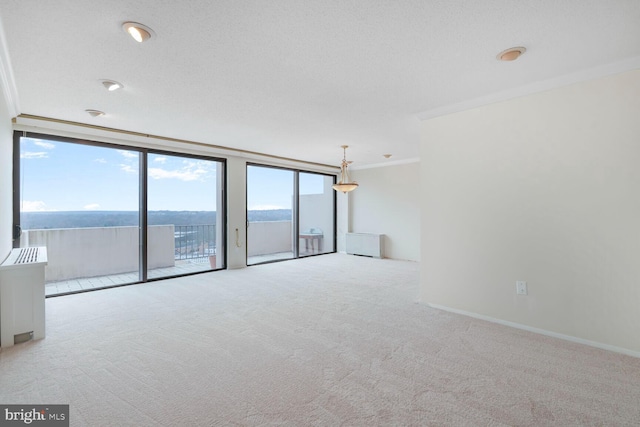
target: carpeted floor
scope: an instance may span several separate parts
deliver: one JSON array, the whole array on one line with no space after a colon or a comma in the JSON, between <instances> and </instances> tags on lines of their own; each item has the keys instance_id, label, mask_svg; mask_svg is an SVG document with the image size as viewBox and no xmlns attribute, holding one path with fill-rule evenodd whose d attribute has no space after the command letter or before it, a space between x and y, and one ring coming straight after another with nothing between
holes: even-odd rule
<instances>
[{"instance_id":1,"label":"carpeted floor","mask_svg":"<svg viewBox=\"0 0 640 427\"><path fill-rule=\"evenodd\" d=\"M417 303L419 264L335 254L56 298L47 299L47 338L0 350L0 403L69 404L72 426L280 426L502 426L640 426L640 359L568 342L438 310Z\"/></svg>"}]
</instances>

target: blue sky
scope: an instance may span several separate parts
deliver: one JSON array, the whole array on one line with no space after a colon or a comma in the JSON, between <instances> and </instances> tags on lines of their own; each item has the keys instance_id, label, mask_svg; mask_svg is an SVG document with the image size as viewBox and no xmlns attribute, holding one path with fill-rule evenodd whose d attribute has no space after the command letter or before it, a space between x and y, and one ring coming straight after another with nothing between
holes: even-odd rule
<instances>
[{"instance_id":1,"label":"blue sky","mask_svg":"<svg viewBox=\"0 0 640 427\"><path fill-rule=\"evenodd\" d=\"M138 173L139 153L131 151L27 138L21 138L21 189L22 211L62 211L107 210L133 211L138 209ZM149 179L148 210L178 210L211 211L216 209L216 170L218 162L157 154L150 154L148 158L148 173ZM248 174L249 189L248 209L291 209L293 172L270 168L250 167ZM323 192L321 175L300 174L301 194L314 194Z\"/></svg>"}]
</instances>

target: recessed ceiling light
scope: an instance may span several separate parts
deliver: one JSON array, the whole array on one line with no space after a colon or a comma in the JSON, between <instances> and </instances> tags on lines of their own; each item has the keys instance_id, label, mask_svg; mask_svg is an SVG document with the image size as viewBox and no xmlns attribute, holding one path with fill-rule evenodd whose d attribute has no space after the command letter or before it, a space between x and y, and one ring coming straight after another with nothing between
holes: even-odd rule
<instances>
[{"instance_id":1,"label":"recessed ceiling light","mask_svg":"<svg viewBox=\"0 0 640 427\"><path fill-rule=\"evenodd\" d=\"M124 87L121 83L111 80L101 80L101 82L105 88L109 91L114 91Z\"/></svg>"},{"instance_id":2,"label":"recessed ceiling light","mask_svg":"<svg viewBox=\"0 0 640 427\"><path fill-rule=\"evenodd\" d=\"M103 112L98 110L90 109L86 109L85 112L86 112L93 117L105 116L104 115L106 114Z\"/></svg>"},{"instance_id":3,"label":"recessed ceiling light","mask_svg":"<svg viewBox=\"0 0 640 427\"><path fill-rule=\"evenodd\" d=\"M499 53L496 57L498 60L505 61L513 61L517 59L526 52L526 47L514 47L505 50Z\"/></svg>"},{"instance_id":4,"label":"recessed ceiling light","mask_svg":"<svg viewBox=\"0 0 640 427\"><path fill-rule=\"evenodd\" d=\"M148 27L142 24L134 22L125 22L122 27L134 40L140 43L144 42L150 39L155 33Z\"/></svg>"}]
</instances>

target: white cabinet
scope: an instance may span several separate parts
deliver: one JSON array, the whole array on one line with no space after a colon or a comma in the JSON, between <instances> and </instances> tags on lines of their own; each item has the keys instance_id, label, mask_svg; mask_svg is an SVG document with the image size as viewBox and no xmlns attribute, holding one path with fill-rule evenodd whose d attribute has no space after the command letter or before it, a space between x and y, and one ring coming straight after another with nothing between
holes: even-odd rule
<instances>
[{"instance_id":1,"label":"white cabinet","mask_svg":"<svg viewBox=\"0 0 640 427\"><path fill-rule=\"evenodd\" d=\"M31 247L12 250L9 256L0 266L0 347L13 347L16 336L37 339L45 337L45 307L44 268L47 263L47 253L45 247Z\"/></svg>"}]
</instances>

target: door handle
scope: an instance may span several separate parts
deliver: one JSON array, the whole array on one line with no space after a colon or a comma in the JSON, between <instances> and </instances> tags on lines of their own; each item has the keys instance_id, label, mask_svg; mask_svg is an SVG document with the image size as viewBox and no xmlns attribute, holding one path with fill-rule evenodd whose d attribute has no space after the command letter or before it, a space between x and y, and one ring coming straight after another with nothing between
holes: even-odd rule
<instances>
[{"instance_id":1,"label":"door handle","mask_svg":"<svg viewBox=\"0 0 640 427\"><path fill-rule=\"evenodd\" d=\"M13 230L13 236L12 238L14 241L19 239L20 238L22 234L22 230L20 225L16 224L15 223Z\"/></svg>"},{"instance_id":2,"label":"door handle","mask_svg":"<svg viewBox=\"0 0 640 427\"><path fill-rule=\"evenodd\" d=\"M238 248L242 246L241 242L240 241L239 229L237 227L235 230L235 238L236 242L235 243Z\"/></svg>"}]
</instances>

